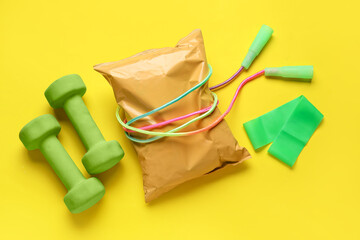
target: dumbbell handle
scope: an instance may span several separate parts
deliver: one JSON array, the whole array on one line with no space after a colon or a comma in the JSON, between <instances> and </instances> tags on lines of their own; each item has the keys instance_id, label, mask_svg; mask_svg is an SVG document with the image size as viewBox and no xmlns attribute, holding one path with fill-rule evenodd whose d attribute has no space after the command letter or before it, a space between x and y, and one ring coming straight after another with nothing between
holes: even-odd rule
<instances>
[{"instance_id":1,"label":"dumbbell handle","mask_svg":"<svg viewBox=\"0 0 360 240\"><path fill-rule=\"evenodd\" d=\"M85 178L75 164L55 135L51 135L40 144L40 150L63 183L68 190L69 190L75 185L81 181L86 179Z\"/></svg>"},{"instance_id":2,"label":"dumbbell handle","mask_svg":"<svg viewBox=\"0 0 360 240\"><path fill-rule=\"evenodd\" d=\"M103 136L97 126L90 114L81 96L77 95L74 95L67 100L64 104L64 109L66 113L73 125L75 129L78 133L86 149L89 150L93 146L99 142L105 140Z\"/></svg>"}]
</instances>

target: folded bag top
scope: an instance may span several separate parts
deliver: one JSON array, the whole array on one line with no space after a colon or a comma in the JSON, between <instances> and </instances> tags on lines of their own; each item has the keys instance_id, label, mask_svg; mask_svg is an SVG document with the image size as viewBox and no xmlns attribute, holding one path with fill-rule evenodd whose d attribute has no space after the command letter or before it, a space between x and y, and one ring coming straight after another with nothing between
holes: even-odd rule
<instances>
[{"instance_id":1,"label":"folded bag top","mask_svg":"<svg viewBox=\"0 0 360 240\"><path fill-rule=\"evenodd\" d=\"M128 120L157 108L180 95L203 80L209 72L202 34L200 30L195 30L179 41L175 47L148 50L119 61L99 64L93 68L102 74L112 86L117 102L124 111ZM145 144L132 142L138 155L143 173L143 182L145 194L145 201L149 202L182 183L228 166L235 165L251 157L244 147L239 146L232 134L225 120L224 120L211 130L190 136L174 137L166 137L154 142ZM207 83L178 102L156 113L150 115L136 122L133 126L138 127L163 121L190 113L211 105L213 99ZM204 119L194 123L183 129L183 131L189 131L204 127L211 123L222 113L216 108L211 115ZM182 124L189 120L180 120L155 131L167 131ZM144 138L143 134L136 133L130 135Z\"/></svg>"}]
</instances>

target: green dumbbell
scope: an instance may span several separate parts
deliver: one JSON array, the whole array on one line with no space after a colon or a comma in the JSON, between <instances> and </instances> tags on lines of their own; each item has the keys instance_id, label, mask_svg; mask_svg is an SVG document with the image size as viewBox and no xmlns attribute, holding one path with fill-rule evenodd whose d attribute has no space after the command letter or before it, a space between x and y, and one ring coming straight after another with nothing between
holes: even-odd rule
<instances>
[{"instance_id":1,"label":"green dumbbell","mask_svg":"<svg viewBox=\"0 0 360 240\"><path fill-rule=\"evenodd\" d=\"M60 125L53 115L47 114L34 119L24 126L19 135L21 141L28 150L40 149L40 150L63 183L69 192L64 196L64 201L69 210L73 213L79 213L89 208L98 202L105 195L105 189L102 183L98 179L93 177L88 179L84 177L64 148L57 138L57 136L61 129Z\"/></svg>"},{"instance_id":2,"label":"green dumbbell","mask_svg":"<svg viewBox=\"0 0 360 240\"><path fill-rule=\"evenodd\" d=\"M82 159L83 164L88 172L91 174L97 174L108 170L120 161L124 155L124 153L119 143L114 140L106 142L104 138L90 114L82 98L86 91L86 87L80 76L76 74L72 74L63 77L57 80L50 85L45 92L45 95L50 105L54 108L64 108L65 111L81 139L87 150L87 152Z\"/></svg>"}]
</instances>

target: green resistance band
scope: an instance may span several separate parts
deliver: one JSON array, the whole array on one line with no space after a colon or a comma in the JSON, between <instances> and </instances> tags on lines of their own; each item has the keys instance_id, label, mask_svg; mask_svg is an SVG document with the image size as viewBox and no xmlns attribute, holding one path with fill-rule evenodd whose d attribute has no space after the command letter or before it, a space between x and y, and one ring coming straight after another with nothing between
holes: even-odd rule
<instances>
[{"instance_id":1,"label":"green resistance band","mask_svg":"<svg viewBox=\"0 0 360 240\"><path fill-rule=\"evenodd\" d=\"M215 109L218 101L218 97L215 93L211 92L212 95L214 99L212 106L208 111L193 119L187 122L182 125L171 130L167 132L154 132L140 129L127 125L130 123L124 123L119 115L120 106L117 110L116 115L117 119L122 126L134 131L145 134L151 135L155 135L156 137L151 138L147 139L139 139L132 137L129 133L125 132L126 136L131 140L135 142L142 143L147 143L152 142L161 138L168 136L186 136L188 132L175 133L178 131L186 127L192 123L199 120L204 118L211 114Z\"/></svg>"},{"instance_id":2,"label":"green resistance band","mask_svg":"<svg viewBox=\"0 0 360 240\"><path fill-rule=\"evenodd\" d=\"M254 148L257 149L270 143L273 142L268 151L272 155L291 167L292 167L300 153L324 117L303 95L297 98L261 116L248 122L244 123L244 127Z\"/></svg>"}]
</instances>

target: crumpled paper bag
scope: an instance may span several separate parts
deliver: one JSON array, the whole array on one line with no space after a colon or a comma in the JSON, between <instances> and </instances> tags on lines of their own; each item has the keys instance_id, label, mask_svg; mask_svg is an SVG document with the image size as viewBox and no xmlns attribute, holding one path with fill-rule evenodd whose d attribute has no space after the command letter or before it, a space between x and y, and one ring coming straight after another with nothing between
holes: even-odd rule
<instances>
[{"instance_id":1,"label":"crumpled paper bag","mask_svg":"<svg viewBox=\"0 0 360 240\"><path fill-rule=\"evenodd\" d=\"M99 64L93 68L102 74L112 86L117 102L124 111L128 120L160 106L177 97L204 79L208 73L208 68L202 34L200 30L195 30L179 41L175 47L170 47L148 50L119 61ZM244 147L239 146L232 134L225 120L224 120L211 130L190 136L174 137L166 137L151 143L143 144L133 143L142 167L145 196L145 201L149 202L182 183L228 166L235 165L251 157ZM213 100L207 82L205 85L191 93L182 100L154 114L135 122L133 126L138 127L159 122L190 113L211 105ZM189 131L204 127L211 123L220 115L220 111L216 108L211 115L186 127L181 131ZM167 131L184 123L190 119L185 119L174 123L155 131ZM144 138L144 135L137 133L130 133L133 136Z\"/></svg>"}]
</instances>

